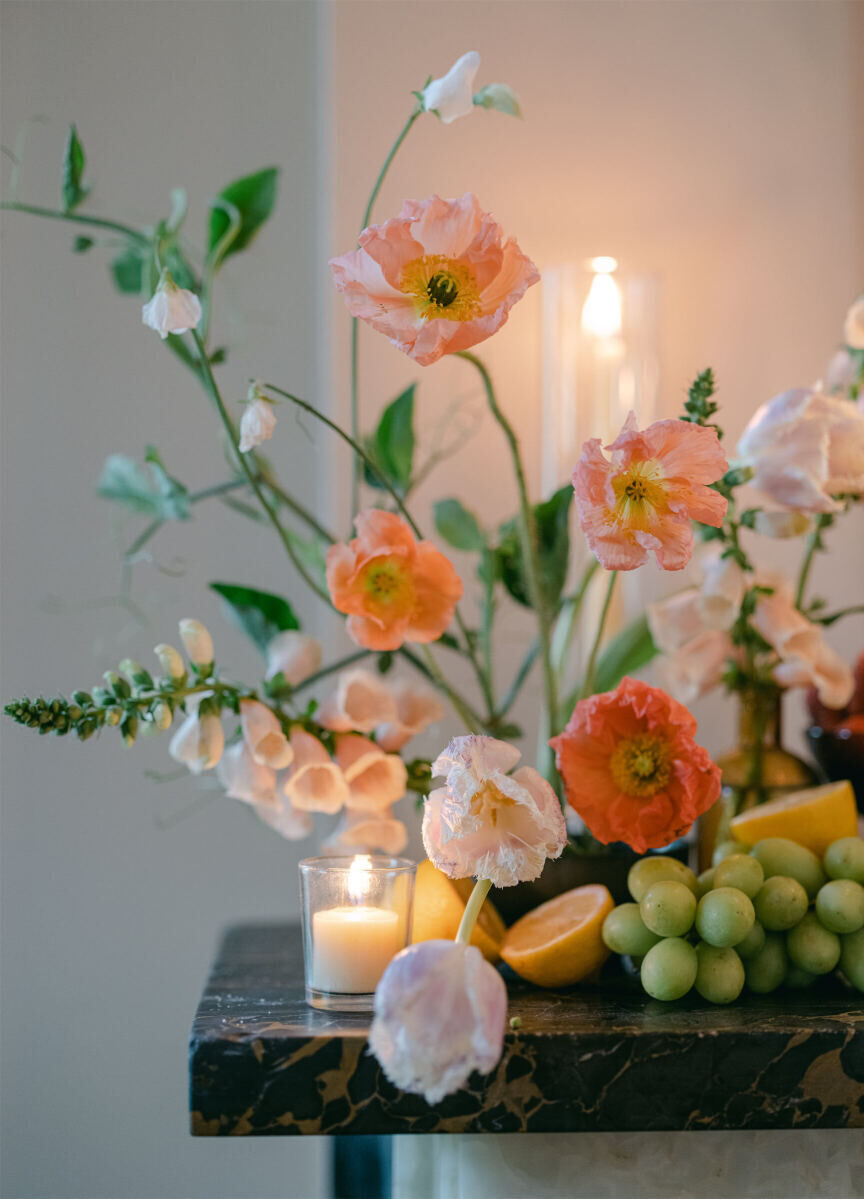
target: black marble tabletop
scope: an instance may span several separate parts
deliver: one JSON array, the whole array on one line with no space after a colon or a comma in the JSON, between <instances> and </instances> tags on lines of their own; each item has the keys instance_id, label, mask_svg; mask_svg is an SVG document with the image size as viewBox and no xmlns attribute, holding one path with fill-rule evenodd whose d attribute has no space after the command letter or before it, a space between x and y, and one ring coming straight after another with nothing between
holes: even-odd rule
<instances>
[{"instance_id":1,"label":"black marble tabletop","mask_svg":"<svg viewBox=\"0 0 864 1199\"><path fill-rule=\"evenodd\" d=\"M492 1075L472 1075L468 1087L433 1106L393 1088L366 1047L370 1016L316 1011L305 1005L299 927L287 924L248 924L227 931L195 1017L190 1044L190 1103L193 1134L200 1136L832 1128L864 1128L864 1007L861 995L832 979L809 991L762 997L751 995L723 1009L694 998L664 1005L647 997L634 980L614 977L601 985L550 993L509 978L510 1014L522 1021L516 1031L508 1031L503 1056Z\"/></svg>"}]
</instances>

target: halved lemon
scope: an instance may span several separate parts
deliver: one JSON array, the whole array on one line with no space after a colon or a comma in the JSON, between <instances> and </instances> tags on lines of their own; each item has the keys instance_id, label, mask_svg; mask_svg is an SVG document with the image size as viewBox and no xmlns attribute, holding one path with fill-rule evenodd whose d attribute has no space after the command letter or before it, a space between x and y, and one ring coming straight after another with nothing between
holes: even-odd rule
<instances>
[{"instance_id":1,"label":"halved lemon","mask_svg":"<svg viewBox=\"0 0 864 1199\"><path fill-rule=\"evenodd\" d=\"M734 838L750 848L763 838L782 837L792 840L806 847L821 857L832 842L840 838L857 835L857 812L854 791L848 779L791 793L752 808L733 818L729 828Z\"/></svg>"},{"instance_id":2,"label":"halved lemon","mask_svg":"<svg viewBox=\"0 0 864 1199\"><path fill-rule=\"evenodd\" d=\"M417 868L415 890L412 943L440 938L450 940L455 938L466 904L474 885L473 879L452 880L437 869L431 861L425 859ZM470 943L480 949L486 959L495 965L500 959L499 948L507 927L488 898L482 906Z\"/></svg>"},{"instance_id":3,"label":"halved lemon","mask_svg":"<svg viewBox=\"0 0 864 1199\"><path fill-rule=\"evenodd\" d=\"M542 987L566 986L582 981L600 968L610 952L602 941L602 926L607 915L614 907L614 900L606 887L597 883L572 889L543 904L518 920L507 932L501 945L501 957L520 976Z\"/></svg>"}]
</instances>

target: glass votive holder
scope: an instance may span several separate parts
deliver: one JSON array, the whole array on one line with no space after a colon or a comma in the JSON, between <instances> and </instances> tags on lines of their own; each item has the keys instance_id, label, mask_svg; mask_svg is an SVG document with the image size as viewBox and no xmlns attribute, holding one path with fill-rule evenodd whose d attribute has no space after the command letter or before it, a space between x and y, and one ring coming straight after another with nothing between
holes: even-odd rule
<instances>
[{"instance_id":1,"label":"glass votive holder","mask_svg":"<svg viewBox=\"0 0 864 1199\"><path fill-rule=\"evenodd\" d=\"M300 875L306 1001L311 1007L341 1011L372 1011L375 989L390 960L410 943L416 865L407 859L360 854L349 857L330 856L306 859L299 863Z\"/></svg>"}]
</instances>

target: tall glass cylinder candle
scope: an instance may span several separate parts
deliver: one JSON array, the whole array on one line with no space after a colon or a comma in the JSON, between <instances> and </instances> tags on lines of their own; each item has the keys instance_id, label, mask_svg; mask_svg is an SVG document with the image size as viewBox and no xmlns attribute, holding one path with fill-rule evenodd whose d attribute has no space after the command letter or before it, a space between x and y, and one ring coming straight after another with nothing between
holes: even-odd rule
<instances>
[{"instance_id":1,"label":"tall glass cylinder candle","mask_svg":"<svg viewBox=\"0 0 864 1199\"><path fill-rule=\"evenodd\" d=\"M306 859L300 863L300 875L306 993L306 1001L312 1007L345 1011L372 1011L375 988L391 959L410 942L416 864L406 859L361 854L350 857L323 857Z\"/></svg>"}]
</instances>

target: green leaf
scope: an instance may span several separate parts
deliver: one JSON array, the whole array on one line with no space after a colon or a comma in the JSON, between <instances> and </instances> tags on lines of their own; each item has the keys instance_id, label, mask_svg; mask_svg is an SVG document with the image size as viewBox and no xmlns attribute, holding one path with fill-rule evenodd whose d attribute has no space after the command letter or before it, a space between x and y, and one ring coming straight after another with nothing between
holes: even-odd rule
<instances>
[{"instance_id":1,"label":"green leaf","mask_svg":"<svg viewBox=\"0 0 864 1199\"><path fill-rule=\"evenodd\" d=\"M513 90L507 84L493 83L486 86L473 96L473 105L496 110L504 114L520 118L523 116L518 98Z\"/></svg>"},{"instance_id":2,"label":"green leaf","mask_svg":"<svg viewBox=\"0 0 864 1199\"><path fill-rule=\"evenodd\" d=\"M130 246L113 259L110 266L113 282L118 291L125 294L141 294L143 290L144 272L144 261L138 252Z\"/></svg>"},{"instance_id":3,"label":"green leaf","mask_svg":"<svg viewBox=\"0 0 864 1199\"><path fill-rule=\"evenodd\" d=\"M438 500L434 507L434 519L436 530L441 538L456 549L479 552L486 548L486 537L475 515L456 498Z\"/></svg>"},{"instance_id":4,"label":"green leaf","mask_svg":"<svg viewBox=\"0 0 864 1199\"><path fill-rule=\"evenodd\" d=\"M594 685L596 693L613 690L625 675L632 674L652 661L657 652L648 624L646 616L642 615L624 628L610 641L599 657L595 673Z\"/></svg>"},{"instance_id":5,"label":"green leaf","mask_svg":"<svg viewBox=\"0 0 864 1199\"><path fill-rule=\"evenodd\" d=\"M300 624L290 604L282 597L242 585L214 582L209 585L226 603L229 616L236 625L249 636L262 652L266 652L267 644L279 631L300 629Z\"/></svg>"},{"instance_id":6,"label":"green leaf","mask_svg":"<svg viewBox=\"0 0 864 1199\"><path fill-rule=\"evenodd\" d=\"M569 514L573 493L572 485L567 484L533 509L537 539L541 593L548 610L557 608L566 580L570 551ZM524 567L518 517L501 525L498 558L503 583L512 597L525 606L531 606Z\"/></svg>"},{"instance_id":7,"label":"green leaf","mask_svg":"<svg viewBox=\"0 0 864 1199\"><path fill-rule=\"evenodd\" d=\"M366 449L374 463L395 489L403 493L408 489L411 480L415 445L414 422L414 403L416 384L412 384L384 409L374 435L366 440ZM378 489L383 489L381 480L364 463L364 476L367 484Z\"/></svg>"},{"instance_id":8,"label":"green leaf","mask_svg":"<svg viewBox=\"0 0 864 1199\"><path fill-rule=\"evenodd\" d=\"M223 258L246 248L262 224L269 218L276 200L279 170L274 166L233 181L219 193L218 199L235 208L240 216L240 227L236 236L224 253ZM221 208L211 205L209 223L208 254L215 249L230 226L229 214Z\"/></svg>"},{"instance_id":9,"label":"green leaf","mask_svg":"<svg viewBox=\"0 0 864 1199\"><path fill-rule=\"evenodd\" d=\"M86 159L82 144L78 136L76 128L73 123L69 129L64 155L62 171L62 194L65 213L72 212L86 197L90 189L83 185L83 176L86 163Z\"/></svg>"},{"instance_id":10,"label":"green leaf","mask_svg":"<svg viewBox=\"0 0 864 1199\"><path fill-rule=\"evenodd\" d=\"M183 484L168 475L154 450L148 449L149 470L135 462L132 458L119 454L111 455L105 462L97 487L98 494L104 498L120 503L132 510L155 519L178 520L188 519L190 514L187 489Z\"/></svg>"}]
</instances>

